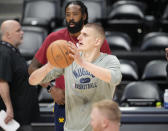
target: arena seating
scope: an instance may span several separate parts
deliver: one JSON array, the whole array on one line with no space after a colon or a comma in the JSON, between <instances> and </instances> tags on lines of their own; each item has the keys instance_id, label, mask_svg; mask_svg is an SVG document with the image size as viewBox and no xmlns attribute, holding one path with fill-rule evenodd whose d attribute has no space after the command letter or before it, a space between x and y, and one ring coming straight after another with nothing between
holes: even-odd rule
<instances>
[{"instance_id":1,"label":"arena seating","mask_svg":"<svg viewBox=\"0 0 168 131\"><path fill-rule=\"evenodd\" d=\"M167 61L165 60L151 60L153 61L149 61L145 66L144 71L142 75L142 79L145 80L151 80L162 81L160 80L166 81L167 79L167 75L165 71L167 63Z\"/></svg>"},{"instance_id":2,"label":"arena seating","mask_svg":"<svg viewBox=\"0 0 168 131\"><path fill-rule=\"evenodd\" d=\"M100 19L105 17L107 12L106 9L107 9L106 6L107 8L106 1L104 0L81 0L86 6L88 10L88 16L89 14L88 18L88 22L96 22ZM65 0L64 2L64 6L62 7L66 7L65 6L68 1L73 1L71 0ZM64 13L64 10L63 11Z\"/></svg>"},{"instance_id":3,"label":"arena seating","mask_svg":"<svg viewBox=\"0 0 168 131\"><path fill-rule=\"evenodd\" d=\"M122 81L137 81L139 79L138 68L137 64L133 61L129 60L125 60L121 59L120 58L121 70L123 76L122 77Z\"/></svg>"},{"instance_id":4,"label":"arena seating","mask_svg":"<svg viewBox=\"0 0 168 131\"><path fill-rule=\"evenodd\" d=\"M155 83L151 82L143 82L139 81L137 82L130 82L125 88L123 92L123 94L121 100L121 106L135 106L133 107L138 106L155 106L153 107L157 106L154 104L159 101L161 101L160 92L159 86Z\"/></svg>"},{"instance_id":5,"label":"arena seating","mask_svg":"<svg viewBox=\"0 0 168 131\"><path fill-rule=\"evenodd\" d=\"M110 47L111 51L116 50L120 50L131 51L131 45L130 47L131 43L131 39L126 33L122 32L117 32L107 31L106 34L106 39Z\"/></svg>"},{"instance_id":6,"label":"arena seating","mask_svg":"<svg viewBox=\"0 0 168 131\"><path fill-rule=\"evenodd\" d=\"M150 32L146 34L143 38L143 40L141 45L141 49L139 50L144 51L153 51L153 50L157 51L165 49L167 46L168 48L168 33L162 32Z\"/></svg>"},{"instance_id":7,"label":"arena seating","mask_svg":"<svg viewBox=\"0 0 168 131\"><path fill-rule=\"evenodd\" d=\"M121 83L118 87L116 93L119 92L119 98L121 98L124 87L130 82L143 80L145 82L147 76L145 73L147 69L147 64L153 60L163 61L165 67L166 63L165 54L164 48L168 47L168 36L166 27L168 15L167 14L168 6L168 2L165 0L148 0L150 1L142 0L113 0L115 1L107 0L82 0L86 5L88 9L89 17L89 22L96 22L102 24L105 30L106 34L106 38L108 42L113 55L115 55L120 59L121 65L121 69L123 74L123 78ZM64 8L67 2L72 0L61 0L63 1L55 0L23 0L22 5L22 13L20 13L20 18L23 29L25 33L24 38L23 44L19 47L23 55L26 59L30 61L36 52L40 47L47 34L62 28L65 27L64 16ZM161 81L156 81L160 82L162 90L168 85L166 79L166 73L163 68L162 70L165 79ZM153 73L148 73L149 76ZM161 63L157 64L160 65Z\"/></svg>"},{"instance_id":8,"label":"arena seating","mask_svg":"<svg viewBox=\"0 0 168 131\"><path fill-rule=\"evenodd\" d=\"M30 60L32 59L34 55L41 46L44 40L48 33L46 29L39 27L27 26L23 26L22 28L24 32L23 42L19 47L21 54L27 59L25 60Z\"/></svg>"},{"instance_id":9,"label":"arena seating","mask_svg":"<svg viewBox=\"0 0 168 131\"><path fill-rule=\"evenodd\" d=\"M165 68L167 64L165 56L165 48L168 47L168 0L81 0L87 5L89 16L89 22L96 22L101 24L105 28L106 37L113 55L115 55L119 58L121 65L121 70L123 77L121 82L116 89L115 99L122 107L131 106L139 106L154 107L157 101L163 102L163 91L168 87L167 76ZM22 5L22 11L20 12L20 17L18 17L18 11L15 19L19 19L23 27L25 33L23 43L19 48L26 60L31 60L34 55L41 45L47 34L65 27L64 12L65 3L72 0L23 0ZM51 96L44 90L39 90L39 101L41 105L42 118L47 117L46 121L52 122L54 119L48 119L46 112L51 116L53 116L51 101L53 103ZM10 14L5 12L5 8L1 7L0 10L0 23L4 20L10 18L15 18L12 16L3 18L1 14ZM0 7L5 4L0 2ZM48 104L46 107L43 103ZM152 95L152 89L154 93Z\"/></svg>"},{"instance_id":10,"label":"arena seating","mask_svg":"<svg viewBox=\"0 0 168 131\"><path fill-rule=\"evenodd\" d=\"M56 22L56 18L57 20L60 16L61 12L61 4L59 0L24 0L23 5L22 23L24 25L28 25L41 26L49 29L55 26Z\"/></svg>"}]
</instances>

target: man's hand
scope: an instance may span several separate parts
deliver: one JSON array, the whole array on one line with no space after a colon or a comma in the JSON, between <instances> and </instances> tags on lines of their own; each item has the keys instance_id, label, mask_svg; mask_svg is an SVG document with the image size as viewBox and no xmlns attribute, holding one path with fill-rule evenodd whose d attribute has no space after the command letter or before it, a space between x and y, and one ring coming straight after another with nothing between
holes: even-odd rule
<instances>
[{"instance_id":1,"label":"man's hand","mask_svg":"<svg viewBox=\"0 0 168 131\"><path fill-rule=\"evenodd\" d=\"M168 48L165 48L165 53L167 61L168 59Z\"/></svg>"},{"instance_id":2,"label":"man's hand","mask_svg":"<svg viewBox=\"0 0 168 131\"><path fill-rule=\"evenodd\" d=\"M51 95L55 102L59 105L64 105L65 103L65 93L64 89L52 87L50 91Z\"/></svg>"},{"instance_id":3,"label":"man's hand","mask_svg":"<svg viewBox=\"0 0 168 131\"><path fill-rule=\"evenodd\" d=\"M4 121L5 121L6 124L8 124L8 122L12 120L14 117L13 110L11 109L7 109L6 114L7 112L7 115Z\"/></svg>"},{"instance_id":4,"label":"man's hand","mask_svg":"<svg viewBox=\"0 0 168 131\"><path fill-rule=\"evenodd\" d=\"M5 102L7 116L6 117L4 121L6 124L14 118L14 116L12 104L10 96L10 89L9 84L5 81L1 79L0 80L0 96L3 100L4 104Z\"/></svg>"}]
</instances>

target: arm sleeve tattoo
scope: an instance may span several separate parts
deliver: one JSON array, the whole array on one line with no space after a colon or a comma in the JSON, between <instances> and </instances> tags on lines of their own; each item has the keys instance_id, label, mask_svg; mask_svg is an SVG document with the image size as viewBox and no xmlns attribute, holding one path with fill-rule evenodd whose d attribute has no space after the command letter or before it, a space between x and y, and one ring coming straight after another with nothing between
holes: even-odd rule
<instances>
[{"instance_id":1,"label":"arm sleeve tattoo","mask_svg":"<svg viewBox=\"0 0 168 131\"><path fill-rule=\"evenodd\" d=\"M53 80L63 74L63 70L59 70L55 68L49 72L40 83L40 84L50 82L52 80Z\"/></svg>"}]
</instances>

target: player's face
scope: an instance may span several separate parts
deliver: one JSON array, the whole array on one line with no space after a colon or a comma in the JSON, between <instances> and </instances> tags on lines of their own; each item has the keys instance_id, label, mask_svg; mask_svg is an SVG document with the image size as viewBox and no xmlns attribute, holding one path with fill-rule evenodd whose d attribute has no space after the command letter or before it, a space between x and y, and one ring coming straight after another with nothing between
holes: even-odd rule
<instances>
[{"instance_id":1,"label":"player's face","mask_svg":"<svg viewBox=\"0 0 168 131\"><path fill-rule=\"evenodd\" d=\"M83 26L84 20L84 16L82 16L81 9L82 8L78 5L76 5L70 4L66 9L66 24L70 33L74 34L75 33L80 32Z\"/></svg>"},{"instance_id":2,"label":"player's face","mask_svg":"<svg viewBox=\"0 0 168 131\"><path fill-rule=\"evenodd\" d=\"M95 49L95 45L97 37L96 36L96 31L95 33L94 29L86 27L83 27L82 31L81 29L81 33L78 38L79 42L78 45L80 46L78 48L83 51L89 51L93 49L94 47Z\"/></svg>"},{"instance_id":3,"label":"player's face","mask_svg":"<svg viewBox=\"0 0 168 131\"><path fill-rule=\"evenodd\" d=\"M19 23L15 23L10 32L9 31L9 36L11 40L16 47L20 45L22 42L23 38L23 34L24 34L22 30L21 25Z\"/></svg>"},{"instance_id":4,"label":"player's face","mask_svg":"<svg viewBox=\"0 0 168 131\"><path fill-rule=\"evenodd\" d=\"M103 129L101 125L102 125L102 120L99 110L96 108L94 108L91 113L91 123L90 123L92 127L93 131L102 131Z\"/></svg>"}]
</instances>

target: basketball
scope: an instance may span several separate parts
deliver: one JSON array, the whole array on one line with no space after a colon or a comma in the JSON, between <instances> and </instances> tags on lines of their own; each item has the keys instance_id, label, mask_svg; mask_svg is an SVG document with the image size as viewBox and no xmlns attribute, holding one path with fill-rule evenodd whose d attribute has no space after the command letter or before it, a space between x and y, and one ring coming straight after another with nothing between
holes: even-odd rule
<instances>
[{"instance_id":1,"label":"basketball","mask_svg":"<svg viewBox=\"0 0 168 131\"><path fill-rule=\"evenodd\" d=\"M71 63L72 65L73 60L74 59L70 57L69 54L70 51L67 44L68 44L66 40L57 40L53 42L49 45L49 46L47 50L47 59L50 64L56 67L60 68L64 68L70 65Z\"/></svg>"}]
</instances>

